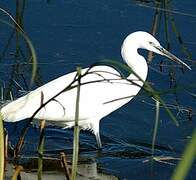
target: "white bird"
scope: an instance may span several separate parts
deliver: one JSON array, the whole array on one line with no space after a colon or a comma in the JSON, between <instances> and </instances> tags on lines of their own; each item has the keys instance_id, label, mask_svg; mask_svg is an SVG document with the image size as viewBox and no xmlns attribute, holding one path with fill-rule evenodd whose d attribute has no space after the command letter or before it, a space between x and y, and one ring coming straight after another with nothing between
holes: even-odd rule
<instances>
[{"instance_id":1,"label":"white bird","mask_svg":"<svg viewBox=\"0 0 196 180\"><path fill-rule=\"evenodd\" d=\"M127 36L122 45L121 52L122 57L127 64L138 76L131 73L127 78L123 78L119 72L115 68L105 65L99 65L88 68L82 69L81 74L80 100L79 103L79 126L83 129L89 129L95 134L98 145L100 148L102 146L99 132L99 124L101 119L122 106L130 101L140 90L143 85L143 83L146 79L148 71L148 67L145 58L138 53L138 49L141 48L165 56L190 69L192 69L182 61L163 48L160 44L153 36L146 32L138 31ZM72 72L56 79L38 88L24 96L17 99L4 106L1 111L4 121L10 122L14 122L29 118L39 109L40 105L52 98L54 99L50 101L35 114L34 119L44 119L57 125L65 127L65 128L74 126L75 122L75 114L76 104L77 88L76 86L78 82L73 83L72 88L62 91L72 82L76 76L77 72Z\"/></svg>"}]
</instances>

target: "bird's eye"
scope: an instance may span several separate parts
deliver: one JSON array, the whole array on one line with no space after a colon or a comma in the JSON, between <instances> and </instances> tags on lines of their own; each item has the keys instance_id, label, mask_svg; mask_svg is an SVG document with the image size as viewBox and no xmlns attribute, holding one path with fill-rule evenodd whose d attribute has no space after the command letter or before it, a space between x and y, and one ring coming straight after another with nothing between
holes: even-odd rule
<instances>
[{"instance_id":1,"label":"bird's eye","mask_svg":"<svg viewBox=\"0 0 196 180\"><path fill-rule=\"evenodd\" d=\"M154 45L154 43L150 41L149 43L150 45Z\"/></svg>"}]
</instances>

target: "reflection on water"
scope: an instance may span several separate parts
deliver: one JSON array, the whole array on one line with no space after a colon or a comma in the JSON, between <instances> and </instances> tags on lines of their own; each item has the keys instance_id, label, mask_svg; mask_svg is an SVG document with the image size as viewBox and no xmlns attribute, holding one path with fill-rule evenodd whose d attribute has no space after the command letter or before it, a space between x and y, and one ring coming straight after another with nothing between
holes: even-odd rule
<instances>
[{"instance_id":1,"label":"reflection on water","mask_svg":"<svg viewBox=\"0 0 196 180\"><path fill-rule=\"evenodd\" d=\"M135 142L130 144L126 142L121 141L117 138L102 136L102 139L104 143L102 149L98 150L96 146L96 142L93 135L90 133L81 133L80 138L80 155L79 162L78 179L89 179L93 178L104 179L118 179L113 176L104 173L116 174L122 177L123 174L128 177L132 174L128 170L132 163L136 164L139 167L150 169L151 165L151 144ZM72 155L72 139L73 135L71 130L65 130L50 128L46 129L46 138L44 156L45 156L43 178L64 178L64 175L62 167L60 167L60 153L65 152L68 157L68 164L72 164L70 160ZM26 171L21 173L21 178L34 178L37 176L36 172L37 164L37 160L33 157L37 157L37 150L39 135L39 129L35 128L31 128L29 133L27 135L23 150L20 155L22 155L18 163L22 165ZM163 164L163 166L173 167L177 162L176 158L177 156L172 150L166 147L157 145L155 148L154 156L161 159L159 164ZM7 178L13 170L12 165L8 165ZM16 137L15 135L11 142L15 142L14 140ZM156 163L154 163L154 168L158 167ZM126 169L127 173L125 174L120 171L125 171ZM126 161L130 161L126 166ZM132 172L137 173L136 169ZM167 164L169 163L173 165Z\"/></svg>"},{"instance_id":2,"label":"reflection on water","mask_svg":"<svg viewBox=\"0 0 196 180\"><path fill-rule=\"evenodd\" d=\"M106 174L100 171L101 172L98 171L96 162L93 162L89 163L81 163L78 165L78 169L77 178L79 180L93 179L110 180L117 180L118 178L111 175ZM43 170L43 172L42 179L45 180L55 180L53 179L64 180L65 179L65 175L61 166L61 162L59 160L55 159L51 159L47 161L47 159L45 159L44 162L46 170ZM25 171L22 171L20 174L21 179L29 180L33 180L37 179L37 171L36 167L32 167L32 164L35 163L37 164L37 162L35 159L36 162L31 162L28 167L28 164L22 166L25 168ZM13 172L13 164L9 164L11 163L7 164L6 176L5 179L7 180L11 179Z\"/></svg>"}]
</instances>

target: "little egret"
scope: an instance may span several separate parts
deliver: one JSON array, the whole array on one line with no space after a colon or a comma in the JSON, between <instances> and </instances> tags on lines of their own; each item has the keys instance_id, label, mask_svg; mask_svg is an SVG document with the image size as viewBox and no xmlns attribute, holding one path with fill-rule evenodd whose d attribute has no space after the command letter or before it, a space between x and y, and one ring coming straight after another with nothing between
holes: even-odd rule
<instances>
[{"instance_id":1,"label":"little egret","mask_svg":"<svg viewBox=\"0 0 196 180\"><path fill-rule=\"evenodd\" d=\"M160 44L153 36L146 32L138 31L127 36L122 45L121 52L122 57L127 64L136 74L132 73L126 78L122 77L120 73L114 68L107 65L99 65L86 68L81 70L81 85L80 90L79 113L79 125L81 129L89 129L95 134L98 145L100 148L102 146L99 132L99 123L101 119L122 106L130 101L140 90L147 76L148 68L145 58L138 53L139 48L148 50L166 57L190 69L189 66L175 56L163 48ZM34 119L43 119L62 127L66 128L69 127L73 127L75 123L75 112L76 106L77 86L78 82L76 81L72 84L72 88L64 89L70 85L77 76L77 72L73 72L60 77L38 88L24 96L17 99L9 103L2 108L1 111L4 121L10 122L14 122L29 118L30 118L34 115ZM54 98L41 108L39 106L52 98Z\"/></svg>"}]
</instances>

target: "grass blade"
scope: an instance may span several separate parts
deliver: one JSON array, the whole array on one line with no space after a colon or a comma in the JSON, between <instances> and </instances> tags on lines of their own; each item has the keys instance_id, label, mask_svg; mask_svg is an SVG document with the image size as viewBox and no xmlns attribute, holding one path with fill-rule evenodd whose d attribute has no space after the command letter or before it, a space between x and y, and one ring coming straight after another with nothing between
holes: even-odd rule
<instances>
[{"instance_id":1,"label":"grass blade","mask_svg":"<svg viewBox=\"0 0 196 180\"><path fill-rule=\"evenodd\" d=\"M4 169L5 161L4 156L5 158L4 153L4 146L5 148L4 143L4 132L3 123L3 119L1 113L0 114L0 179L3 180L4 178Z\"/></svg>"},{"instance_id":2,"label":"grass blade","mask_svg":"<svg viewBox=\"0 0 196 180\"><path fill-rule=\"evenodd\" d=\"M154 154L154 150L155 144L157 133L159 121L159 117L160 103L159 101L156 101L156 110L155 121L153 134L152 143L152 157Z\"/></svg>"},{"instance_id":3,"label":"grass blade","mask_svg":"<svg viewBox=\"0 0 196 180\"><path fill-rule=\"evenodd\" d=\"M193 163L196 156L196 128L193 133L192 137L190 141L186 147L184 152L182 156L182 159L177 166L171 179L174 180L183 180L185 179L192 164Z\"/></svg>"},{"instance_id":4,"label":"grass blade","mask_svg":"<svg viewBox=\"0 0 196 180\"><path fill-rule=\"evenodd\" d=\"M72 175L71 179L74 180L76 180L77 170L78 159L79 147L79 131L80 131L78 122L79 120L79 107L80 91L80 85L81 73L81 69L79 66L77 69L78 82L77 91L76 105L75 118L74 134L73 149L72 169Z\"/></svg>"}]
</instances>

